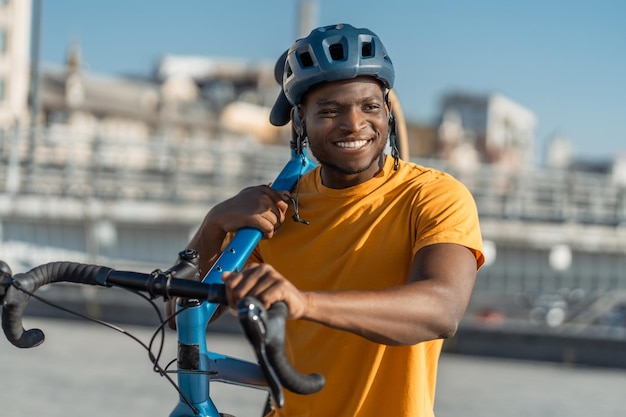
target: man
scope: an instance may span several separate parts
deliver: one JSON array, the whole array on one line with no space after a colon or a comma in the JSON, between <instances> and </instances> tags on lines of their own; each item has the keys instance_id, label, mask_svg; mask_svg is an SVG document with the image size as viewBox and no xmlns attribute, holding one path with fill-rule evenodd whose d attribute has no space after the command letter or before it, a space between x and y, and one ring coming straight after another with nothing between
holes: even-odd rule
<instances>
[{"instance_id":1,"label":"man","mask_svg":"<svg viewBox=\"0 0 626 417\"><path fill-rule=\"evenodd\" d=\"M403 416L424 417L433 416L437 366L442 340L454 334L468 303L478 269L483 262L482 245L475 203L466 188L449 175L385 155L385 149L390 133L391 106L387 97L395 78L392 64L379 38L372 32L343 24L315 29L308 37L296 41L286 56L281 94L272 111L272 123L284 124L290 119L300 141L307 141L320 166L300 179L294 196L300 216L310 224L289 221L294 207L290 205L290 190L276 191L266 186L251 187L211 209L190 245L200 253L202 270L207 270L217 257L227 235L243 227L256 227L265 234L243 271L223 274L231 308L246 294L259 298L267 307L281 299L289 306L286 349L296 369L303 373L320 372L326 376L326 388L313 395L297 395L286 392L285 407L272 413L281 416Z\"/></svg>"}]
</instances>

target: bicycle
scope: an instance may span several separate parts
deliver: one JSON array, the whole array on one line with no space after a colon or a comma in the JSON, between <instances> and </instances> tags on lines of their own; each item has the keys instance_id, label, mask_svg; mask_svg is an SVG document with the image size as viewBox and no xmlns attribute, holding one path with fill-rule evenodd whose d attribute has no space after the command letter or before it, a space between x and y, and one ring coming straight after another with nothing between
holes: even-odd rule
<instances>
[{"instance_id":1,"label":"bicycle","mask_svg":"<svg viewBox=\"0 0 626 417\"><path fill-rule=\"evenodd\" d=\"M210 381L217 381L267 390L278 408L284 405L283 387L298 394L311 394L323 388L325 382L323 375L315 373L304 375L292 367L284 352L285 324L288 308L280 301L267 310L256 300L249 297L242 300L237 307L239 321L248 340L254 349L258 362L254 363L209 351L207 347L207 327L219 306L228 304L221 278L223 272L238 270L243 266L261 238L261 232L255 229L245 228L238 231L208 273L199 281L195 279L199 277L197 253L190 249L181 252L177 263L165 271L156 270L149 274L131 271L119 271L103 266L64 262L54 262L36 267L27 272L13 276L8 265L0 261L0 300L2 304L2 326L8 340L19 348L32 348L44 342L44 333L38 329L24 330L22 316L31 297L39 298L34 293L42 286L57 282L66 282L107 287L119 287L138 293L151 302L160 297L166 300L178 296L177 311L170 317L164 318L155 306L161 322L154 334L147 349L155 371L166 378L178 392L179 400L169 417L229 417L218 411L210 396ZM301 176L313 169L317 165L306 155L306 144L295 140L291 143L291 158L270 187L279 190L296 190L296 197L292 200L295 210L294 220L299 221L297 206L297 182ZM178 341L177 370L171 371L168 364L165 368L160 365L161 350L155 355L152 348L158 333L162 339L165 326L174 316L176 320ZM394 115L400 135L391 138L396 147L391 153L404 159L408 158L408 145L405 126L397 96L393 94L389 97L394 103ZM177 373L177 383L170 377L170 373Z\"/></svg>"},{"instance_id":2,"label":"bicycle","mask_svg":"<svg viewBox=\"0 0 626 417\"><path fill-rule=\"evenodd\" d=\"M302 375L291 366L284 353L284 328L287 312L285 303L277 303L267 310L254 298L242 299L238 306L238 317L247 337L253 347L258 360L257 364L218 354L207 349L206 329L218 306L227 304L221 276L224 271L234 271L242 267L261 237L261 233L255 229L240 229L202 281L190 279L198 276L198 254L192 249L180 252L178 262L166 271L156 270L149 274L130 271L117 271L108 267L67 262L55 262L38 266L25 273L12 276L10 269L5 263L0 284L0 298L3 304L2 326L8 340L19 348L32 348L44 342L44 333L38 329L24 330L22 323L22 316L30 298L39 287L56 282L66 282L106 287L117 286L147 294L149 301L161 296L166 300L179 296L175 316L178 330L177 385L169 376L169 371L159 365L159 354L154 355L151 348L157 334L171 318L163 320L151 341L148 350L155 369L169 380L179 393L179 401L169 417L186 417L190 416L211 417L222 416L209 396L210 379L269 390L278 408L284 404L283 387L295 392L305 394L319 391L324 386L324 377L319 374ZM303 146L292 146L292 157L271 186L276 189L292 189L299 177L315 167L315 163L308 158Z\"/></svg>"}]
</instances>

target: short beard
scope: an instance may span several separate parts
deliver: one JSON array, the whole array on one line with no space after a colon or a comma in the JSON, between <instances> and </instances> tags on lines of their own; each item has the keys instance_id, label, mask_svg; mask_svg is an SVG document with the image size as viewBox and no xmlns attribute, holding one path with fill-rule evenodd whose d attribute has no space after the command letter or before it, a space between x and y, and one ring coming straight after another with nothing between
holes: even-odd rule
<instances>
[{"instance_id":1,"label":"short beard","mask_svg":"<svg viewBox=\"0 0 626 417\"><path fill-rule=\"evenodd\" d=\"M348 168L350 167L344 167L338 166L330 161L323 158L318 157L313 149L311 149L314 157L315 157L322 167L346 175L356 175L361 173L369 169L373 164L378 162L380 168L382 169L384 151L382 151L371 159L370 163L365 166L361 168L353 169Z\"/></svg>"}]
</instances>

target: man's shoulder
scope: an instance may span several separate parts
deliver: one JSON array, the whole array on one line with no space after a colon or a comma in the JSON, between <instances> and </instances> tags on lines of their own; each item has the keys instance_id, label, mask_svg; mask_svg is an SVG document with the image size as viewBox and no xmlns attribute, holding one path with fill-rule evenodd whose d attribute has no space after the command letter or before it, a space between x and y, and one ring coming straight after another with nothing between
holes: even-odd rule
<instances>
[{"instance_id":1,"label":"man's shoulder","mask_svg":"<svg viewBox=\"0 0 626 417\"><path fill-rule=\"evenodd\" d=\"M396 181L396 185L413 195L419 199L425 198L429 201L433 201L441 198L446 200L452 197L457 200L463 201L472 199L471 193L465 184L464 184L450 173L439 169L422 165L412 162L403 162L399 168Z\"/></svg>"},{"instance_id":2,"label":"man's shoulder","mask_svg":"<svg viewBox=\"0 0 626 417\"><path fill-rule=\"evenodd\" d=\"M423 165L409 161L401 161L398 171L399 175L399 179L406 181L415 181L419 183L453 183L460 183L453 175L445 171L436 168Z\"/></svg>"}]
</instances>

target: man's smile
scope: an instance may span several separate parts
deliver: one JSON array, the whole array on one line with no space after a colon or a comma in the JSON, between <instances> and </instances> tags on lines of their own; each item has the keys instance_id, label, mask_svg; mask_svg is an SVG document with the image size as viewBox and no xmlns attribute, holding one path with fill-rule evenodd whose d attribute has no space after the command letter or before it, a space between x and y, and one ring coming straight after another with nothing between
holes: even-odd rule
<instances>
[{"instance_id":1,"label":"man's smile","mask_svg":"<svg viewBox=\"0 0 626 417\"><path fill-rule=\"evenodd\" d=\"M365 147L366 146L370 143L370 140L357 140L355 141L346 141L336 142L335 145L341 148L345 149L358 150Z\"/></svg>"}]
</instances>

